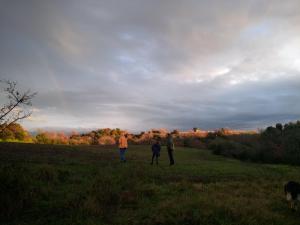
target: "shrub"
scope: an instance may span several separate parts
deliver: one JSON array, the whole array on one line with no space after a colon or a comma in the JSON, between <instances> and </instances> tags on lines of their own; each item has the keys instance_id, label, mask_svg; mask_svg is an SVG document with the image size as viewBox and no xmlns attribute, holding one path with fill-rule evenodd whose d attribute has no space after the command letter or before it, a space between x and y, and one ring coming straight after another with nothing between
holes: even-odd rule
<instances>
[{"instance_id":1,"label":"shrub","mask_svg":"<svg viewBox=\"0 0 300 225\"><path fill-rule=\"evenodd\" d=\"M252 149L245 145L239 144L241 143L233 142L233 141L221 138L216 138L215 140L211 141L211 142L208 146L208 148L212 150L214 154L229 157L237 158L243 160L250 159L254 159L255 157L255 153Z\"/></svg>"},{"instance_id":2,"label":"shrub","mask_svg":"<svg viewBox=\"0 0 300 225\"><path fill-rule=\"evenodd\" d=\"M184 137L182 143L183 146L185 147L200 148L202 149L206 147L205 143L201 141L201 139L197 137Z\"/></svg>"},{"instance_id":3,"label":"shrub","mask_svg":"<svg viewBox=\"0 0 300 225\"><path fill-rule=\"evenodd\" d=\"M283 133L282 142L282 146L284 150L284 152L283 157L285 162L295 164L300 164L300 123L299 121L295 124L290 124L285 126Z\"/></svg>"},{"instance_id":4,"label":"shrub","mask_svg":"<svg viewBox=\"0 0 300 225\"><path fill-rule=\"evenodd\" d=\"M259 134L240 134L223 136L212 139L210 139L209 134L205 139L206 143L208 143L208 148L212 150L214 154L237 158L245 160L248 160L272 163L279 163L300 164L300 120L295 123L290 123L283 125L277 123L275 127L269 126Z\"/></svg>"},{"instance_id":5,"label":"shrub","mask_svg":"<svg viewBox=\"0 0 300 225\"><path fill-rule=\"evenodd\" d=\"M212 150L214 154L219 155L224 155L224 153L230 149L230 150L234 148L233 143L224 139L218 138L216 138L216 139L210 142L208 146L209 149Z\"/></svg>"},{"instance_id":6,"label":"shrub","mask_svg":"<svg viewBox=\"0 0 300 225\"><path fill-rule=\"evenodd\" d=\"M186 147L192 147L192 139L190 138L184 138L183 142L183 146Z\"/></svg>"}]
</instances>

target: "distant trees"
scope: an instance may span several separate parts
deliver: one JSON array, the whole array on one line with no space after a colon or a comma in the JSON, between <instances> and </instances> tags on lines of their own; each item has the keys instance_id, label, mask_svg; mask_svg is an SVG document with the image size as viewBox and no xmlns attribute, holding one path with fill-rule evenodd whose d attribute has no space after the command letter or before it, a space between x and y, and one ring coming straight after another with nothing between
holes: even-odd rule
<instances>
[{"instance_id":1,"label":"distant trees","mask_svg":"<svg viewBox=\"0 0 300 225\"><path fill-rule=\"evenodd\" d=\"M46 133L38 133L36 136L36 142L40 144L51 144L51 143L50 139Z\"/></svg>"},{"instance_id":2,"label":"distant trees","mask_svg":"<svg viewBox=\"0 0 300 225\"><path fill-rule=\"evenodd\" d=\"M25 131L21 125L16 123L12 123L7 126L6 127L1 133L0 131L0 139L4 141L31 141L31 137L27 131Z\"/></svg>"},{"instance_id":3,"label":"distant trees","mask_svg":"<svg viewBox=\"0 0 300 225\"><path fill-rule=\"evenodd\" d=\"M258 162L273 163L279 163L296 164L300 165L300 121L283 125L279 123L274 126L268 127L260 132L248 131L237 131L226 129L225 128L209 132L201 131L196 132L192 131L183 132L176 130L172 131L174 140L176 146L181 146L197 148L208 148L215 154L231 157L243 160L249 160ZM119 129L111 129L107 128L95 130L90 132L81 134L77 133L65 134L61 132L46 132L40 131L36 136L31 138L29 134L24 130L20 124L14 123L10 123L0 134L0 141L20 141L33 142L43 144L98 145L115 145L120 135L123 131ZM128 137L130 144L150 144L153 139L159 139L164 146L166 143L166 136L168 131L164 129L153 129L148 131L137 134L129 134Z\"/></svg>"},{"instance_id":4,"label":"distant trees","mask_svg":"<svg viewBox=\"0 0 300 225\"><path fill-rule=\"evenodd\" d=\"M179 130L175 129L171 132L173 135L179 135Z\"/></svg>"},{"instance_id":5,"label":"distant trees","mask_svg":"<svg viewBox=\"0 0 300 225\"><path fill-rule=\"evenodd\" d=\"M36 135L35 139L36 143L43 144L62 144L66 145L69 144L69 137L62 132L40 132Z\"/></svg>"},{"instance_id":6,"label":"distant trees","mask_svg":"<svg viewBox=\"0 0 300 225\"><path fill-rule=\"evenodd\" d=\"M300 164L300 120L294 123L290 123L283 125L279 123L274 127L271 126L266 128L261 134L262 141L263 145L262 149L264 149L262 153L265 158L272 159L272 161L287 162L287 163Z\"/></svg>"},{"instance_id":7,"label":"distant trees","mask_svg":"<svg viewBox=\"0 0 300 225\"><path fill-rule=\"evenodd\" d=\"M227 128L222 128L220 129L215 132L216 134L216 136L223 137L225 137L231 134L231 130Z\"/></svg>"},{"instance_id":8,"label":"distant trees","mask_svg":"<svg viewBox=\"0 0 300 225\"><path fill-rule=\"evenodd\" d=\"M194 127L193 126L193 131L196 132L200 131L200 128Z\"/></svg>"},{"instance_id":9,"label":"distant trees","mask_svg":"<svg viewBox=\"0 0 300 225\"><path fill-rule=\"evenodd\" d=\"M88 145L92 144L93 139L92 138L91 136L77 134L75 133L74 133L70 135L69 140L69 144L72 145Z\"/></svg>"},{"instance_id":10,"label":"distant trees","mask_svg":"<svg viewBox=\"0 0 300 225\"><path fill-rule=\"evenodd\" d=\"M115 145L116 143L116 141L114 137L105 135L101 137L98 139L98 144L101 145Z\"/></svg>"},{"instance_id":11,"label":"distant trees","mask_svg":"<svg viewBox=\"0 0 300 225\"><path fill-rule=\"evenodd\" d=\"M210 135L206 136L208 148L212 150L215 154L219 154L225 156L232 157L244 160L248 160L271 163L279 163L296 164L300 165L300 121L283 125L279 123L274 126L276 127L270 126L269 127L257 134L231 134L231 132L224 132L224 130L217 136L209 140Z\"/></svg>"},{"instance_id":12,"label":"distant trees","mask_svg":"<svg viewBox=\"0 0 300 225\"><path fill-rule=\"evenodd\" d=\"M120 135L122 131L119 128L115 129L103 128L105 129L100 129L96 130L86 133L81 134L74 132L68 135L63 133L64 132L53 132L41 131L37 134L35 138L35 142L41 144L59 144L82 145L112 145L116 144L116 140Z\"/></svg>"},{"instance_id":13,"label":"distant trees","mask_svg":"<svg viewBox=\"0 0 300 225\"><path fill-rule=\"evenodd\" d=\"M275 127L277 128L275 129L279 129L277 130L281 131L283 130L283 125L281 123L277 123Z\"/></svg>"},{"instance_id":14,"label":"distant trees","mask_svg":"<svg viewBox=\"0 0 300 225\"><path fill-rule=\"evenodd\" d=\"M3 98L7 98L7 102L0 106L0 133L4 132L4 130L8 135L9 131L5 131L5 130L6 128L20 120L24 119L28 117L32 114L32 112L29 108L33 105L32 104L31 100L35 97L37 93L35 92L31 92L31 90L23 91L25 92L20 91L17 87L17 83L12 81L6 81L0 80L1 87L2 86L4 86L0 90L1 94Z\"/></svg>"},{"instance_id":15,"label":"distant trees","mask_svg":"<svg viewBox=\"0 0 300 225\"><path fill-rule=\"evenodd\" d=\"M295 122L297 123L291 123L287 124L283 127L282 134L282 140L281 144L283 151L284 149L284 153L283 157L284 157L286 162L288 162L296 164L300 164L300 121Z\"/></svg>"}]
</instances>

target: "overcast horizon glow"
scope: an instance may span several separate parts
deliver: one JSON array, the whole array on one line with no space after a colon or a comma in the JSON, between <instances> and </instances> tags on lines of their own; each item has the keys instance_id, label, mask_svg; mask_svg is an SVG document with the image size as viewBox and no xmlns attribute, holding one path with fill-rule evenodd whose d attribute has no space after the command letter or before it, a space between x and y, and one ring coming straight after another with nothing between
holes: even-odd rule
<instances>
[{"instance_id":1,"label":"overcast horizon glow","mask_svg":"<svg viewBox=\"0 0 300 225\"><path fill-rule=\"evenodd\" d=\"M84 129L110 127L139 131L152 128L185 129L196 127L209 130L224 127L235 129L258 129L279 122L283 123L300 119L300 0L281 1L277 0L184 0L124 0L120 1L114 0L63 0L0 0L0 78L16 80L23 89L29 88L39 93L33 101L33 116L21 123L28 129L43 128L80 128Z\"/></svg>"}]
</instances>

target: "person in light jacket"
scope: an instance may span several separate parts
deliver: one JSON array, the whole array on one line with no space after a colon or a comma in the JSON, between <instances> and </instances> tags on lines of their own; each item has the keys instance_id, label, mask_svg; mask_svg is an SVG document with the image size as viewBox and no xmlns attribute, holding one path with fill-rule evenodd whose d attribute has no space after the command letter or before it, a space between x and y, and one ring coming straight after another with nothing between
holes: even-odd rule
<instances>
[{"instance_id":1,"label":"person in light jacket","mask_svg":"<svg viewBox=\"0 0 300 225\"><path fill-rule=\"evenodd\" d=\"M121 162L126 162L125 154L128 147L127 136L127 134L123 134L125 133L121 134L121 135L118 142L119 142L119 146L120 158Z\"/></svg>"},{"instance_id":2,"label":"person in light jacket","mask_svg":"<svg viewBox=\"0 0 300 225\"><path fill-rule=\"evenodd\" d=\"M167 138L167 148L170 164L170 166L174 165L175 161L174 163L174 158L173 154L174 150L174 143L173 139L172 134L168 133Z\"/></svg>"}]
</instances>

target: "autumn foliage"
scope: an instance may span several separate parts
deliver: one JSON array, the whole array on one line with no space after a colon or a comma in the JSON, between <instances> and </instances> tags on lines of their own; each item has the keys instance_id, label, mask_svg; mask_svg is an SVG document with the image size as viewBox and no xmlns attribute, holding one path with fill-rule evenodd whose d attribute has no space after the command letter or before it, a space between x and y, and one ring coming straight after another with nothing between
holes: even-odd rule
<instances>
[{"instance_id":1,"label":"autumn foliage","mask_svg":"<svg viewBox=\"0 0 300 225\"><path fill-rule=\"evenodd\" d=\"M215 154L246 160L261 162L279 163L283 162L285 163L300 164L300 120L299 122L284 124L277 124L273 127L271 126L259 132L251 131L240 131L223 128L213 131L205 131L194 128L189 131L183 131L175 130L171 131L173 135L175 146L192 147L194 148L209 149ZM1 141L33 142L40 144L80 145L102 145L111 146L116 145L120 135L124 132L128 134L128 140L130 145L147 145L152 143L154 139L159 139L164 146L167 134L170 132L166 129L152 129L148 131L144 131L137 134L132 134L118 128L114 129L107 128L95 130L90 132L84 133L73 132L69 134L61 132L56 132L40 131L33 137L18 124L14 123L4 129L0 136Z\"/></svg>"},{"instance_id":2,"label":"autumn foliage","mask_svg":"<svg viewBox=\"0 0 300 225\"><path fill-rule=\"evenodd\" d=\"M0 141L4 141L9 142L9 141L32 142L32 138L29 133L25 130L24 129L21 125L16 123L12 123L4 128L0 134ZM1 125L0 128L1 130Z\"/></svg>"}]
</instances>

